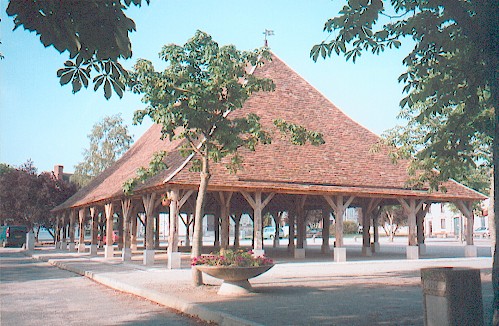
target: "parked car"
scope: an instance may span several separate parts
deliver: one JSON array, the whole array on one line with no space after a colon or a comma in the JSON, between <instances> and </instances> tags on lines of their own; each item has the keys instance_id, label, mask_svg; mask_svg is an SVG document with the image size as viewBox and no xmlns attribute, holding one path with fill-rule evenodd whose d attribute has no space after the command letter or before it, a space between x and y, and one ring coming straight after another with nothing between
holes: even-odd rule
<instances>
[{"instance_id":1,"label":"parked car","mask_svg":"<svg viewBox=\"0 0 499 326\"><path fill-rule=\"evenodd\" d=\"M115 243L119 242L119 234L117 230L114 230L113 233L113 238L112 236L113 243ZM103 243L106 244L107 244L107 239L105 234L103 238ZM100 241L100 235L98 235L97 238L98 241Z\"/></svg>"},{"instance_id":2,"label":"parked car","mask_svg":"<svg viewBox=\"0 0 499 326\"><path fill-rule=\"evenodd\" d=\"M0 242L3 247L11 246L15 246L22 247L26 242L26 234L28 231L26 226L11 226L0 226Z\"/></svg>"},{"instance_id":3,"label":"parked car","mask_svg":"<svg viewBox=\"0 0 499 326\"><path fill-rule=\"evenodd\" d=\"M311 228L307 227L306 236L308 238L313 238L322 237L322 229L316 228Z\"/></svg>"},{"instance_id":4,"label":"parked car","mask_svg":"<svg viewBox=\"0 0 499 326\"><path fill-rule=\"evenodd\" d=\"M263 228L263 238L266 239L274 239L275 235L276 228L273 226L268 226ZM279 231L279 238L283 238L284 236L284 232L282 228L280 228Z\"/></svg>"},{"instance_id":5,"label":"parked car","mask_svg":"<svg viewBox=\"0 0 499 326\"><path fill-rule=\"evenodd\" d=\"M473 235L475 237L489 238L490 236L490 232L489 228L485 227L480 227L476 229L475 228Z\"/></svg>"}]
</instances>

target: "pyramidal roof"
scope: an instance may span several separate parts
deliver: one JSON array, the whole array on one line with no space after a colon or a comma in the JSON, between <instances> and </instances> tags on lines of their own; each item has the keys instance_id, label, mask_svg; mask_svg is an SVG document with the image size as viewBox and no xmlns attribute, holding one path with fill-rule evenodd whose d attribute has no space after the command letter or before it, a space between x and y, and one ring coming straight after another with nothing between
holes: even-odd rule
<instances>
[{"instance_id":1,"label":"pyramidal roof","mask_svg":"<svg viewBox=\"0 0 499 326\"><path fill-rule=\"evenodd\" d=\"M379 141L379 137L351 119L281 60L273 54L273 60L254 70L255 75L272 79L276 85L275 92L261 92L253 94L244 105L243 109L233 112L233 116L254 113L260 116L263 127L272 134L272 145L258 145L256 151L239 150L244 162L236 174L229 174L224 161L210 165L211 175L209 190L237 190L303 194L339 194L363 197L419 197L437 201L466 200L482 200L485 196L452 180L445 183L446 192L430 192L426 189L414 190L407 187L408 176L407 169L409 161L401 161L395 165L391 162L387 148L373 153L372 147ZM136 188L137 194L158 189L165 189L172 185L195 189L199 184L199 173L190 171L192 164L191 157L185 158L178 152L183 140L160 140L160 125L153 125L117 162L55 210L84 206L123 196L122 183L134 176L138 167L147 167L154 153L163 149L169 153L166 159L167 169ZM273 121L279 118L322 133L325 141L324 145L293 145L274 127Z\"/></svg>"}]
</instances>

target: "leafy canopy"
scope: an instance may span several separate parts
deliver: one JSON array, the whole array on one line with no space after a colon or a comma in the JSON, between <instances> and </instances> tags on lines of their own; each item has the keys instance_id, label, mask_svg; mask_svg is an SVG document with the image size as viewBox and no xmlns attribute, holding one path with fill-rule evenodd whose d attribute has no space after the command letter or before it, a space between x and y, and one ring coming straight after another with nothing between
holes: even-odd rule
<instances>
[{"instance_id":1,"label":"leafy canopy","mask_svg":"<svg viewBox=\"0 0 499 326\"><path fill-rule=\"evenodd\" d=\"M45 172L38 174L33 162L29 160L24 164L17 168L4 164L0 164L0 225L7 223L25 225L29 227L36 226L43 226L49 228L53 226L53 220L50 213L52 209L66 200L76 192L76 186L73 184L64 180L57 180L52 172Z\"/></svg>"},{"instance_id":2,"label":"leafy canopy","mask_svg":"<svg viewBox=\"0 0 499 326\"><path fill-rule=\"evenodd\" d=\"M451 177L462 178L467 171L475 169L477 165L490 163L494 128L494 108L497 104L498 50L498 6L492 2L468 1L409 1L351 0L343 7L338 16L330 19L325 23L324 30L330 34L331 40L327 39L313 47L310 54L313 60L336 54L355 61L365 50L378 54L389 48L398 48L402 41L411 39L415 46L403 61L408 70L400 76L399 81L405 83L404 92L408 94L399 102L402 110L399 116L407 121L407 125L393 129L385 135L386 142L400 147L393 152L394 158L416 157L411 170L418 183L430 180L433 187L438 187L438 181ZM433 168L439 169L440 173L434 173ZM417 175L416 171L425 171Z\"/></svg>"},{"instance_id":3,"label":"leafy canopy","mask_svg":"<svg viewBox=\"0 0 499 326\"><path fill-rule=\"evenodd\" d=\"M123 120L120 114L111 116L107 116L93 126L91 132L88 136L90 143L89 148L84 150L83 155L83 161L79 163L75 166L75 172L70 179L81 187L87 184L96 176L112 165L117 160L128 150L133 142L132 138L129 134L127 126L123 124Z\"/></svg>"},{"instance_id":4,"label":"leafy canopy","mask_svg":"<svg viewBox=\"0 0 499 326\"><path fill-rule=\"evenodd\" d=\"M41 0L34 1L18 0L10 0L7 10L8 15L14 17L14 30L22 26L27 30L40 35L40 40L45 47L52 46L61 53L68 51L69 59L57 73L61 86L71 82L73 93L80 91L82 87L87 88L90 80L94 85L94 91L103 86L105 98L110 99L113 90L121 98L125 89L126 70L122 67L118 60L131 58L132 54L131 45L128 34L136 29L134 21L125 15L125 10L132 5L141 6L142 0L97 0L75 1ZM148 5L150 0L144 0Z\"/></svg>"}]
</instances>

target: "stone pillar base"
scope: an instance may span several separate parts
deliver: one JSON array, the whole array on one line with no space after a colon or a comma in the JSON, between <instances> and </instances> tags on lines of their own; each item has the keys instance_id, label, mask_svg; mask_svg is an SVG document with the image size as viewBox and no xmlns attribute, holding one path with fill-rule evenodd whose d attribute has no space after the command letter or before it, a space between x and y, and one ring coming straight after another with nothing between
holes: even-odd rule
<instances>
[{"instance_id":1,"label":"stone pillar base","mask_svg":"<svg viewBox=\"0 0 499 326\"><path fill-rule=\"evenodd\" d=\"M179 252L169 252L168 255L168 259L167 268L170 269L180 269L181 267L181 253Z\"/></svg>"},{"instance_id":2,"label":"stone pillar base","mask_svg":"<svg viewBox=\"0 0 499 326\"><path fill-rule=\"evenodd\" d=\"M303 248L296 248L294 251L294 258L297 259L304 259L305 257L305 249Z\"/></svg>"},{"instance_id":3,"label":"stone pillar base","mask_svg":"<svg viewBox=\"0 0 499 326\"><path fill-rule=\"evenodd\" d=\"M467 245L463 248L465 249L465 257L477 257L477 247L474 245Z\"/></svg>"},{"instance_id":4,"label":"stone pillar base","mask_svg":"<svg viewBox=\"0 0 499 326\"><path fill-rule=\"evenodd\" d=\"M104 248L104 256L106 259L110 259L114 257L114 247L111 245L105 245Z\"/></svg>"},{"instance_id":5,"label":"stone pillar base","mask_svg":"<svg viewBox=\"0 0 499 326\"><path fill-rule=\"evenodd\" d=\"M335 247L334 250L333 254L334 256L334 261L337 262L345 262L346 260L346 248L340 247Z\"/></svg>"},{"instance_id":6,"label":"stone pillar base","mask_svg":"<svg viewBox=\"0 0 499 326\"><path fill-rule=\"evenodd\" d=\"M371 257L373 253L372 249L371 247L367 247L363 246L362 249L362 255L366 257Z\"/></svg>"},{"instance_id":7,"label":"stone pillar base","mask_svg":"<svg viewBox=\"0 0 499 326\"><path fill-rule=\"evenodd\" d=\"M122 257L121 255L122 261L131 261L132 256L131 249L129 248L123 248L122 251Z\"/></svg>"},{"instance_id":8,"label":"stone pillar base","mask_svg":"<svg viewBox=\"0 0 499 326\"><path fill-rule=\"evenodd\" d=\"M419 255L425 255L426 253L426 244L424 243L420 243L419 245L418 243L419 251Z\"/></svg>"},{"instance_id":9,"label":"stone pillar base","mask_svg":"<svg viewBox=\"0 0 499 326\"><path fill-rule=\"evenodd\" d=\"M78 253L85 253L86 249L85 245L84 243L80 243L78 246Z\"/></svg>"},{"instance_id":10,"label":"stone pillar base","mask_svg":"<svg viewBox=\"0 0 499 326\"><path fill-rule=\"evenodd\" d=\"M67 242L63 241L60 243L60 249L63 250L67 250Z\"/></svg>"},{"instance_id":11,"label":"stone pillar base","mask_svg":"<svg viewBox=\"0 0 499 326\"><path fill-rule=\"evenodd\" d=\"M253 256L255 257L259 257L264 255L265 253L266 252L262 249L254 249L252 250L253 252Z\"/></svg>"},{"instance_id":12,"label":"stone pillar base","mask_svg":"<svg viewBox=\"0 0 499 326\"><path fill-rule=\"evenodd\" d=\"M417 246L407 246L406 249L406 258L410 260L415 260L419 259L419 247Z\"/></svg>"},{"instance_id":13,"label":"stone pillar base","mask_svg":"<svg viewBox=\"0 0 499 326\"><path fill-rule=\"evenodd\" d=\"M97 245L95 244L91 244L90 247L90 255L93 256L97 256Z\"/></svg>"},{"instance_id":14,"label":"stone pillar base","mask_svg":"<svg viewBox=\"0 0 499 326\"><path fill-rule=\"evenodd\" d=\"M374 241L372 249L373 247L374 251L373 252L375 253L380 251L380 246L379 242L375 242Z\"/></svg>"},{"instance_id":15,"label":"stone pillar base","mask_svg":"<svg viewBox=\"0 0 499 326\"><path fill-rule=\"evenodd\" d=\"M71 252L75 251L75 244L74 242L70 242L68 247L68 251L72 251Z\"/></svg>"},{"instance_id":16,"label":"stone pillar base","mask_svg":"<svg viewBox=\"0 0 499 326\"><path fill-rule=\"evenodd\" d=\"M143 265L149 266L154 264L155 256L155 250L151 249L147 249L143 251Z\"/></svg>"}]
</instances>

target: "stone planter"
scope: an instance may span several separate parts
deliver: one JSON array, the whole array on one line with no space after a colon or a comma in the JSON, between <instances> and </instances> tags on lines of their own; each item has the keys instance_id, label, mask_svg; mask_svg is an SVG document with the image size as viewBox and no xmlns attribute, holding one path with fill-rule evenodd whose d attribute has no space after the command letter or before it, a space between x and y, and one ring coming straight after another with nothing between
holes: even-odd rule
<instances>
[{"instance_id":1,"label":"stone planter","mask_svg":"<svg viewBox=\"0 0 499 326\"><path fill-rule=\"evenodd\" d=\"M246 294L252 292L252 287L248 280L252 278L260 275L272 268L274 264L254 267L217 266L199 265L194 266L196 269L213 277L224 280L218 292L219 295L237 295Z\"/></svg>"}]
</instances>

